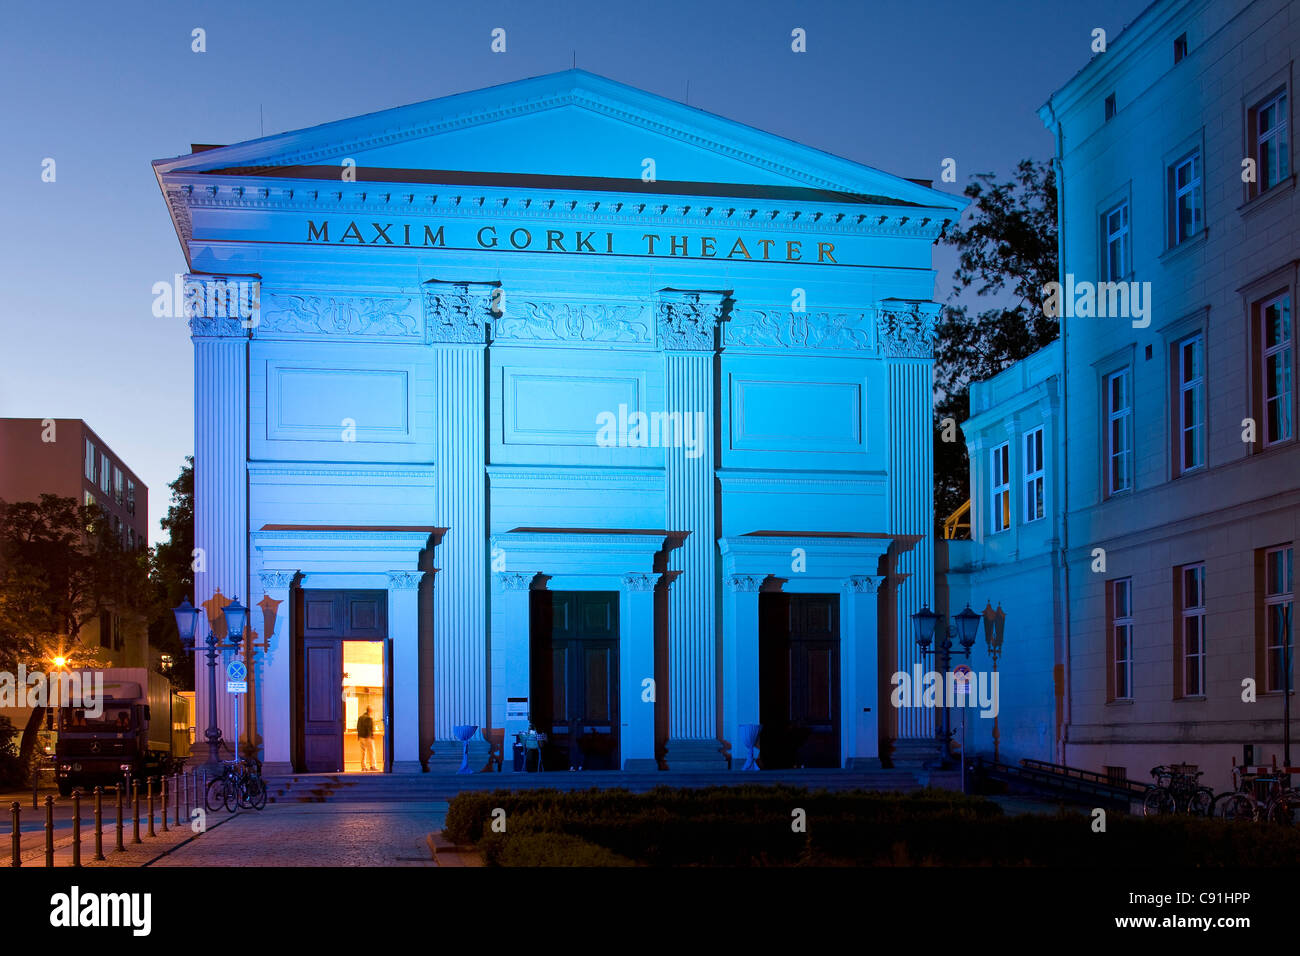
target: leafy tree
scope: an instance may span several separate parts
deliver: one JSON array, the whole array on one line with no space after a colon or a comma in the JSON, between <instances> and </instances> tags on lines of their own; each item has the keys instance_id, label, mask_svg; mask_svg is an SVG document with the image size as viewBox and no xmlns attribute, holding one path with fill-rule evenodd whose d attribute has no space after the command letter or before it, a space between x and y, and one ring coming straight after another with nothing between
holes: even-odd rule
<instances>
[{"instance_id":1,"label":"leafy tree","mask_svg":"<svg viewBox=\"0 0 1300 956\"><path fill-rule=\"evenodd\" d=\"M1010 181L998 183L992 174L976 174L963 192L974 201L967 220L949 232L943 241L959 249L959 264L954 276L956 287L938 322L934 382L936 424L934 449L936 530L941 532L943 520L969 498L969 460L960 428L943 428L944 419L952 418L958 425L970 416L969 383L989 378L1050 343L1060 334L1058 320L1043 313L1044 286L1057 280L1057 195L1051 161L1022 160ZM968 305L954 301L963 293L971 291L991 304L973 315ZM944 441L945 434L955 434L955 440Z\"/></svg>"},{"instance_id":2,"label":"leafy tree","mask_svg":"<svg viewBox=\"0 0 1300 956\"><path fill-rule=\"evenodd\" d=\"M150 575L160 611L150 623L150 644L170 656L175 665L169 675L179 689L193 689L193 670L180 665L184 657L171 610L187 598L193 603L194 577L192 561L194 546L194 483L193 456L188 456L177 478L169 484L171 499L167 513L160 525L168 534L167 540L159 543L151 550Z\"/></svg>"},{"instance_id":3,"label":"leafy tree","mask_svg":"<svg viewBox=\"0 0 1300 956\"><path fill-rule=\"evenodd\" d=\"M146 620L155 613L153 590L148 586L146 554L126 547L98 506L79 504L75 499L46 494L37 502L0 503L0 668L13 671L21 664L32 670L47 670L53 657L65 657L71 667L99 663L97 651L84 648L79 642L83 628L109 610L128 623ZM34 708L23 735L20 751L22 765L27 767L46 708Z\"/></svg>"}]
</instances>

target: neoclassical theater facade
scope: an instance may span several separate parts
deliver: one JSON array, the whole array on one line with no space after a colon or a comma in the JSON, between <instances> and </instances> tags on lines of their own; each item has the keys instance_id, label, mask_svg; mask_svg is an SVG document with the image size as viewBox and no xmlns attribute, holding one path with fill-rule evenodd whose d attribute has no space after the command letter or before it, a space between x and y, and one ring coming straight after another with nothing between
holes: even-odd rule
<instances>
[{"instance_id":1,"label":"neoclassical theater facade","mask_svg":"<svg viewBox=\"0 0 1300 956\"><path fill-rule=\"evenodd\" d=\"M908 615L933 600L931 372L934 323L932 245L965 200L576 69L155 162L154 168L187 261L183 299L195 356L196 601L213 616L234 597L250 607L248 694L216 693L224 737L248 739L272 769L354 770L357 720L371 710L381 770L454 769L468 735L477 770L492 747L511 771L515 734L535 728L545 769L741 768L755 731L762 766L871 766L893 739L927 734L923 713L890 709L889 675L918 663ZM207 673L198 654L199 740L208 715Z\"/></svg>"}]
</instances>

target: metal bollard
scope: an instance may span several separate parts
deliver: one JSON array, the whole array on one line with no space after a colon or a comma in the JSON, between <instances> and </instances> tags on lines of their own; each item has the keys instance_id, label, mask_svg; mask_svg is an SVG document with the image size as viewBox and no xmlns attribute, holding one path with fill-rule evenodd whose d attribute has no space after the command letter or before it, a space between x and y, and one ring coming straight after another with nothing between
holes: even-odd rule
<instances>
[{"instance_id":1,"label":"metal bollard","mask_svg":"<svg viewBox=\"0 0 1300 956\"><path fill-rule=\"evenodd\" d=\"M95 848L94 861L105 861L103 850L102 818L103 814L103 789L101 785L94 788L95 804L94 814L95 822Z\"/></svg>"},{"instance_id":2,"label":"metal bollard","mask_svg":"<svg viewBox=\"0 0 1300 956\"><path fill-rule=\"evenodd\" d=\"M116 803L116 852L124 852L124 788L120 785L115 785Z\"/></svg>"},{"instance_id":3,"label":"metal bollard","mask_svg":"<svg viewBox=\"0 0 1300 956\"><path fill-rule=\"evenodd\" d=\"M154 826L154 812L155 808L154 799L154 778L147 778L146 782L148 809L148 836L152 837L156 836Z\"/></svg>"},{"instance_id":4,"label":"metal bollard","mask_svg":"<svg viewBox=\"0 0 1300 956\"><path fill-rule=\"evenodd\" d=\"M168 798L169 794L168 783L168 779L165 775L160 777L161 789L160 814L161 818L161 823L163 832L168 832L169 828L168 821Z\"/></svg>"},{"instance_id":5,"label":"metal bollard","mask_svg":"<svg viewBox=\"0 0 1300 956\"><path fill-rule=\"evenodd\" d=\"M132 779L131 783L133 794L134 813L133 830L133 844L138 844L142 842L140 834L140 824L141 802L139 783L136 779Z\"/></svg>"},{"instance_id":6,"label":"metal bollard","mask_svg":"<svg viewBox=\"0 0 1300 956\"><path fill-rule=\"evenodd\" d=\"M80 802L81 798L81 790L77 787L72 794L73 808L72 827L73 831L72 854L72 866L79 869L81 865L81 856L80 852L81 846L80 824L81 820L80 814L81 810Z\"/></svg>"},{"instance_id":7,"label":"metal bollard","mask_svg":"<svg viewBox=\"0 0 1300 956\"><path fill-rule=\"evenodd\" d=\"M180 823L180 813L181 799L180 792L181 774L173 774L174 810L174 823L179 829Z\"/></svg>"},{"instance_id":8,"label":"metal bollard","mask_svg":"<svg viewBox=\"0 0 1300 956\"><path fill-rule=\"evenodd\" d=\"M11 852L11 867L21 867L21 833L20 826L21 806L18 801L13 801L10 806L12 821Z\"/></svg>"},{"instance_id":9,"label":"metal bollard","mask_svg":"<svg viewBox=\"0 0 1300 956\"><path fill-rule=\"evenodd\" d=\"M54 799L52 795L47 795L45 803L45 864L46 868L52 868L54 864Z\"/></svg>"}]
</instances>

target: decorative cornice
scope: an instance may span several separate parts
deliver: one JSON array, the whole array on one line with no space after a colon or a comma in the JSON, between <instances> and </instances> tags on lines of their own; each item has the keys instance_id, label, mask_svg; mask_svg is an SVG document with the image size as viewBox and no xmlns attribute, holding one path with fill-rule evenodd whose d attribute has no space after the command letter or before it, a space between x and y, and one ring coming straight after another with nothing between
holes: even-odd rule
<instances>
[{"instance_id":1,"label":"decorative cornice","mask_svg":"<svg viewBox=\"0 0 1300 956\"><path fill-rule=\"evenodd\" d=\"M764 578L758 575L733 574L728 576L726 581L727 589L732 592L753 593L759 592Z\"/></svg>"},{"instance_id":2,"label":"decorative cornice","mask_svg":"<svg viewBox=\"0 0 1300 956\"><path fill-rule=\"evenodd\" d=\"M424 575L422 571L398 570L391 570L387 572L389 590L408 590L418 588Z\"/></svg>"},{"instance_id":3,"label":"decorative cornice","mask_svg":"<svg viewBox=\"0 0 1300 956\"><path fill-rule=\"evenodd\" d=\"M511 591L526 591L531 589L532 582L538 572L501 572L496 575L504 590Z\"/></svg>"},{"instance_id":4,"label":"decorative cornice","mask_svg":"<svg viewBox=\"0 0 1300 956\"><path fill-rule=\"evenodd\" d=\"M714 329L722 318L729 301L729 294L724 292L690 291L665 289L660 291L656 314L660 349L668 350L691 351L711 351L715 348Z\"/></svg>"},{"instance_id":5,"label":"decorative cornice","mask_svg":"<svg viewBox=\"0 0 1300 956\"><path fill-rule=\"evenodd\" d=\"M937 336L936 325L940 307L937 303L891 299L881 302L876 318L877 332L883 354L893 358L932 358L934 346Z\"/></svg>"},{"instance_id":6,"label":"decorative cornice","mask_svg":"<svg viewBox=\"0 0 1300 956\"><path fill-rule=\"evenodd\" d=\"M650 574L644 573L631 573L623 576L622 580L623 588L629 591L640 592L653 591L661 575L657 573Z\"/></svg>"},{"instance_id":7,"label":"decorative cornice","mask_svg":"<svg viewBox=\"0 0 1300 956\"><path fill-rule=\"evenodd\" d=\"M286 570L264 570L259 572L260 580L264 591L274 589L286 589L290 587L293 579L297 572Z\"/></svg>"},{"instance_id":8,"label":"decorative cornice","mask_svg":"<svg viewBox=\"0 0 1300 956\"><path fill-rule=\"evenodd\" d=\"M269 333L283 334L368 336L414 340L419 340L422 335L423 318L417 298L411 295L383 296L341 293L268 293L264 296L261 321L257 332L259 336Z\"/></svg>"},{"instance_id":9,"label":"decorative cornice","mask_svg":"<svg viewBox=\"0 0 1300 956\"><path fill-rule=\"evenodd\" d=\"M775 309L749 309L732 311L723 325L723 344L728 347L765 347L789 349L826 349L860 351L875 351L875 324L866 312L799 312Z\"/></svg>"},{"instance_id":10,"label":"decorative cornice","mask_svg":"<svg viewBox=\"0 0 1300 956\"><path fill-rule=\"evenodd\" d=\"M508 300L504 314L494 322L493 340L510 340L571 343L578 342L623 343L636 345L653 344L653 324L648 303L613 304L589 302L522 300L516 297Z\"/></svg>"},{"instance_id":11,"label":"decorative cornice","mask_svg":"<svg viewBox=\"0 0 1300 956\"><path fill-rule=\"evenodd\" d=\"M881 585L886 581L885 575L852 575L843 582L844 589L849 593L868 594L877 594Z\"/></svg>"},{"instance_id":12,"label":"decorative cornice","mask_svg":"<svg viewBox=\"0 0 1300 956\"><path fill-rule=\"evenodd\" d=\"M424 284L424 307L426 323L426 343L486 344L488 328L491 322L494 292L500 283L458 282L429 281Z\"/></svg>"}]
</instances>

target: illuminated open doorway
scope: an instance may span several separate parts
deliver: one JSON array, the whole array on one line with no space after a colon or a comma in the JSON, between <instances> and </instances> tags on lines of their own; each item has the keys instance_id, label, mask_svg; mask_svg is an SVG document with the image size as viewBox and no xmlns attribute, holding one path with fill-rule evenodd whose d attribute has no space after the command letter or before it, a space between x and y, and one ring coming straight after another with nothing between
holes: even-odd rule
<instances>
[{"instance_id":1,"label":"illuminated open doorway","mask_svg":"<svg viewBox=\"0 0 1300 956\"><path fill-rule=\"evenodd\" d=\"M345 772L380 771L386 769L386 733L383 641L346 640L342 642L343 671L342 684L344 709L343 718L343 751Z\"/></svg>"}]
</instances>

